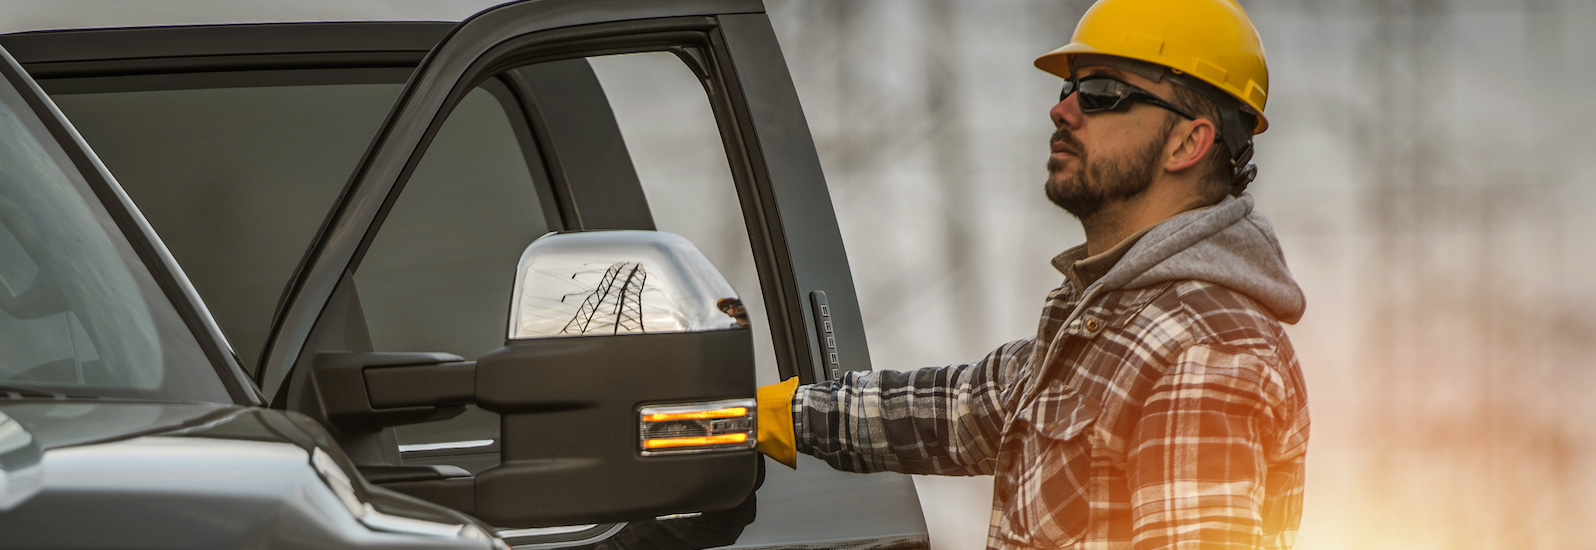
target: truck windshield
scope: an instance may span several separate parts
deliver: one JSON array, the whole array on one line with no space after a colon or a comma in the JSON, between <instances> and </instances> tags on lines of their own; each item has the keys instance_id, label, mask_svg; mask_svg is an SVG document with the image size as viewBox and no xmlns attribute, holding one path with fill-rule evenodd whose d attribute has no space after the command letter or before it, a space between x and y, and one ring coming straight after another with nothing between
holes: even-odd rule
<instances>
[{"instance_id":1,"label":"truck windshield","mask_svg":"<svg viewBox=\"0 0 1596 550\"><path fill-rule=\"evenodd\" d=\"M77 167L18 90L0 78L0 397L53 397L66 396L224 402L232 400L196 338Z\"/></svg>"}]
</instances>

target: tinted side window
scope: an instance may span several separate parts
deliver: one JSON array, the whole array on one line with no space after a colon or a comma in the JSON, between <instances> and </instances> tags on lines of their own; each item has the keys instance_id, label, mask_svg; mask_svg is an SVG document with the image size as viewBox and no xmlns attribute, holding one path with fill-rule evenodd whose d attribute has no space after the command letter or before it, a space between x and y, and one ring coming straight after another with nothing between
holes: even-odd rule
<instances>
[{"instance_id":1,"label":"tinted side window","mask_svg":"<svg viewBox=\"0 0 1596 550\"><path fill-rule=\"evenodd\" d=\"M284 285L400 90L404 74L396 74L393 83L367 83L263 85L272 82L327 81L327 76L307 77L308 71L256 74L246 81L176 77L147 80L140 89L76 94L73 88L102 90L120 85L101 81L92 86L52 85L52 97L134 200L175 256L226 334L245 368L253 372Z\"/></svg>"},{"instance_id":2,"label":"tinted side window","mask_svg":"<svg viewBox=\"0 0 1596 550\"><path fill-rule=\"evenodd\" d=\"M673 54L661 52L589 58L610 103L658 230L682 234L705 253L732 285L747 308L755 342L757 378L760 384L777 382L776 355L748 231L716 119L700 80Z\"/></svg>"},{"instance_id":3,"label":"tinted side window","mask_svg":"<svg viewBox=\"0 0 1596 550\"><path fill-rule=\"evenodd\" d=\"M355 287L374 351L448 352L470 360L504 345L514 276L522 250L537 237L555 228L544 215L545 174L518 100L501 81L491 80L472 91L453 109L408 179L354 273ZM450 442L495 440L498 436L497 416L470 406L466 414L447 421L397 427L396 434L400 448Z\"/></svg>"},{"instance_id":4,"label":"tinted side window","mask_svg":"<svg viewBox=\"0 0 1596 550\"><path fill-rule=\"evenodd\" d=\"M450 115L402 191L354 276L374 348L380 351L444 351L470 359L503 345L513 278L521 252L533 239L553 229L545 218L533 174L544 172L536 154L522 154L533 149L528 134L519 135L507 114L506 104L513 106L514 98L495 81L468 94Z\"/></svg>"}]
</instances>

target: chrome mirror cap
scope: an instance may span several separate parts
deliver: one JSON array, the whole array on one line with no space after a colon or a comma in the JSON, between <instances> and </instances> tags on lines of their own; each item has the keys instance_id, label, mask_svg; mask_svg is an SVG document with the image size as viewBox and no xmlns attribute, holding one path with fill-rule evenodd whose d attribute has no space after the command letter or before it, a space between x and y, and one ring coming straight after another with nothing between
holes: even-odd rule
<instances>
[{"instance_id":1,"label":"chrome mirror cap","mask_svg":"<svg viewBox=\"0 0 1596 550\"><path fill-rule=\"evenodd\" d=\"M690 332L747 328L747 313L727 280L689 240L670 232L615 230L551 233L538 238L525 249L517 266L507 338L511 340L585 335Z\"/></svg>"}]
</instances>

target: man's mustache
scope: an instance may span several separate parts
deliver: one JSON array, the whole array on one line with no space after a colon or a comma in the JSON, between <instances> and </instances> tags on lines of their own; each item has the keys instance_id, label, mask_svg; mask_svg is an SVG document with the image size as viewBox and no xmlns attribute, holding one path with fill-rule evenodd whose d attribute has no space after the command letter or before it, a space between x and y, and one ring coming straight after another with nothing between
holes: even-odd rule
<instances>
[{"instance_id":1,"label":"man's mustache","mask_svg":"<svg viewBox=\"0 0 1596 550\"><path fill-rule=\"evenodd\" d=\"M1083 155L1084 149L1083 144L1066 129L1058 129L1050 136L1050 146L1054 143L1060 143L1071 153L1078 157Z\"/></svg>"}]
</instances>

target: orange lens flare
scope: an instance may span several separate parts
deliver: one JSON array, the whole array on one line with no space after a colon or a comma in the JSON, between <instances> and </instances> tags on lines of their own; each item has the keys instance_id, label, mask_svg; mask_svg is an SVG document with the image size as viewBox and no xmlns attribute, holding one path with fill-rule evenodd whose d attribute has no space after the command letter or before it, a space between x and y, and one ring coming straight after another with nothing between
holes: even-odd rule
<instances>
[{"instance_id":1,"label":"orange lens flare","mask_svg":"<svg viewBox=\"0 0 1596 550\"><path fill-rule=\"evenodd\" d=\"M740 417L747 415L749 410L745 407L731 407L713 410L676 413L657 413L644 416L642 420L650 422L659 422L681 420L693 420Z\"/></svg>"},{"instance_id":2,"label":"orange lens flare","mask_svg":"<svg viewBox=\"0 0 1596 550\"><path fill-rule=\"evenodd\" d=\"M745 433L730 434L700 437L665 438L646 440L642 443L646 449L651 449L691 446L700 446L743 443L747 441L749 436Z\"/></svg>"}]
</instances>

